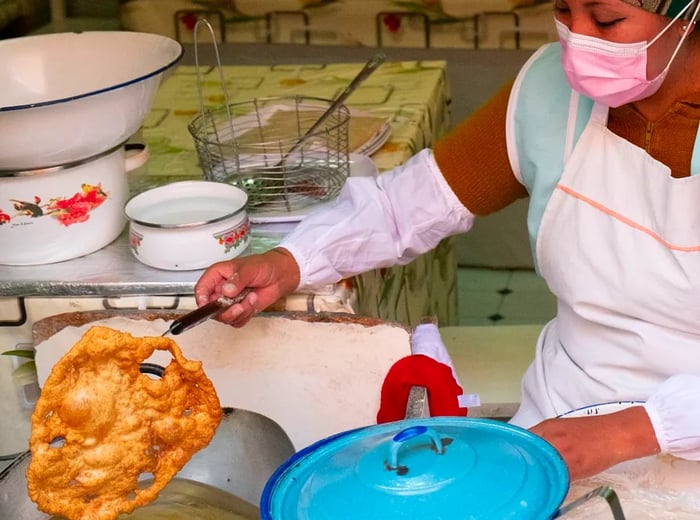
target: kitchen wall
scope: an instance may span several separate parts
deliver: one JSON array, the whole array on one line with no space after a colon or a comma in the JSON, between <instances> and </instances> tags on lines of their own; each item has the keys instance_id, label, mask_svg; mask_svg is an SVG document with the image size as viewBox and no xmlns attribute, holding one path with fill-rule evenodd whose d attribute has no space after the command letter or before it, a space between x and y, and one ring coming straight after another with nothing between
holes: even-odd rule
<instances>
[{"instance_id":1,"label":"kitchen wall","mask_svg":"<svg viewBox=\"0 0 700 520\"><path fill-rule=\"evenodd\" d=\"M204 16L232 42L296 43L318 45L351 45L396 47L515 48L535 48L555 37L550 0L283 0L127 0L121 6L121 20L126 29L157 32L186 41L192 41L192 29L197 16ZM198 14L191 11L210 10Z\"/></svg>"},{"instance_id":2,"label":"kitchen wall","mask_svg":"<svg viewBox=\"0 0 700 520\"><path fill-rule=\"evenodd\" d=\"M33 25L35 16L37 12L36 0L0 0L0 39L20 36L30 30Z\"/></svg>"},{"instance_id":3,"label":"kitchen wall","mask_svg":"<svg viewBox=\"0 0 700 520\"><path fill-rule=\"evenodd\" d=\"M65 31L98 30L114 30L119 29L120 4L125 0L0 0L0 39L42 33ZM73 23L63 24L59 27L52 25L52 15L54 11L60 13ZM12 13L15 17L8 19L7 12ZM15 5L19 5L19 18Z\"/></svg>"},{"instance_id":4,"label":"kitchen wall","mask_svg":"<svg viewBox=\"0 0 700 520\"><path fill-rule=\"evenodd\" d=\"M70 17L92 17L96 18L107 17L118 17L120 12L120 4L124 2L117 0L66 0L66 15Z\"/></svg>"},{"instance_id":5,"label":"kitchen wall","mask_svg":"<svg viewBox=\"0 0 700 520\"><path fill-rule=\"evenodd\" d=\"M96 30L120 27L129 30L159 33L185 41L193 41L193 27L198 17L206 17L221 35L220 40L250 43L293 43L318 45L451 48L534 49L556 37L552 17L552 0L99 0L0 0L0 37L15 36L19 33L48 32L55 30ZM2 9L15 11L17 3L22 5L22 18L9 35L1 32L8 21L2 18ZM52 14L63 14L72 22L57 28L51 27ZM112 20L115 25L105 25L105 20Z\"/></svg>"}]
</instances>

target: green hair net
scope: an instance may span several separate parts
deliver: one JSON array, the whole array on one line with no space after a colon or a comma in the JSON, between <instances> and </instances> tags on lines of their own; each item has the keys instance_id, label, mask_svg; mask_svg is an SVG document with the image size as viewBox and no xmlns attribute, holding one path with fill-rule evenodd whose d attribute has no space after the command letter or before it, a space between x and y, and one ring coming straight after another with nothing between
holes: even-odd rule
<instances>
[{"instance_id":1,"label":"green hair net","mask_svg":"<svg viewBox=\"0 0 700 520\"><path fill-rule=\"evenodd\" d=\"M673 18L686 7L689 3L692 4L683 14L682 19L687 20L692 16L698 0L623 0L626 2L651 12Z\"/></svg>"}]
</instances>

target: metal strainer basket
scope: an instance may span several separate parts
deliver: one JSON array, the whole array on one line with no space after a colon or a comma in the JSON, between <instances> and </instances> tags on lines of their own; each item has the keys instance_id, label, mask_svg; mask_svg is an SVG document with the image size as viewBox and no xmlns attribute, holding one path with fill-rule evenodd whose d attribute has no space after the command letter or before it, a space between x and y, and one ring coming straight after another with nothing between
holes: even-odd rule
<instances>
[{"instance_id":1,"label":"metal strainer basket","mask_svg":"<svg viewBox=\"0 0 700 520\"><path fill-rule=\"evenodd\" d=\"M309 135L308 131L331 106L334 101L320 98L298 96L259 98L244 102L225 105L214 109L203 109L202 114L189 124L188 129L193 138L200 165L206 179L233 184L245 190L249 195L248 211L292 211L307 205L334 198L340 191L349 173L348 138L350 115L348 108L341 104Z\"/></svg>"}]
</instances>

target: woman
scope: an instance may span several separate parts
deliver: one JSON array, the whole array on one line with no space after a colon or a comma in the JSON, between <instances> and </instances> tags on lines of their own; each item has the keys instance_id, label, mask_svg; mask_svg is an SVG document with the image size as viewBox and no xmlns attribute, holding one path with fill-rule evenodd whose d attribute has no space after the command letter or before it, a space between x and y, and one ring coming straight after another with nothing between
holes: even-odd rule
<instances>
[{"instance_id":1,"label":"woman","mask_svg":"<svg viewBox=\"0 0 700 520\"><path fill-rule=\"evenodd\" d=\"M301 286L332 282L373 268L406 262L435 246L443 237L468 231L475 217L497 211L520 197L530 196L528 224L535 264L558 300L557 317L546 325L538 341L535 360L524 376L521 407L511 422L530 429L553 444L566 460L572 479L588 477L620 462L661 452L700 461L700 304L700 175L690 175L700 172L700 42L694 29L700 3L689 0L623 0L556 0L555 16L560 42L539 49L522 69L515 82L430 150L423 150L402 167L373 179L350 179L333 209L311 216L274 251L210 266L195 287L199 305L222 293L231 297L248 285L256 290L220 317L236 326L245 323L254 313ZM637 400L645 403L610 415L558 420L556 415L582 406L618 400Z\"/></svg>"}]
</instances>

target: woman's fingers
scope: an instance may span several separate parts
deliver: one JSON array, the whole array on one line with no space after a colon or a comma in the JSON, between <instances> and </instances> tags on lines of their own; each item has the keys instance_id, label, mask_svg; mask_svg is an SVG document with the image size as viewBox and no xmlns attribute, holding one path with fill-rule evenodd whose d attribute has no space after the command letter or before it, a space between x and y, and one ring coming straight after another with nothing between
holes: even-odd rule
<instances>
[{"instance_id":1,"label":"woman's fingers","mask_svg":"<svg viewBox=\"0 0 700 520\"><path fill-rule=\"evenodd\" d=\"M201 306L217 298L221 295L220 286L228 279L229 279L234 271L234 265L230 262L219 262L207 268L196 284L194 292L197 305Z\"/></svg>"},{"instance_id":2,"label":"woman's fingers","mask_svg":"<svg viewBox=\"0 0 700 520\"><path fill-rule=\"evenodd\" d=\"M235 297L246 288L253 289L242 302L233 305L216 316L220 320L238 327L247 323L254 315L295 290L299 283L299 269L293 256L285 250L274 249L265 253L240 257L230 261L215 263L206 270L195 285L195 297L197 304L201 306L222 295L231 298Z\"/></svg>"}]
</instances>

